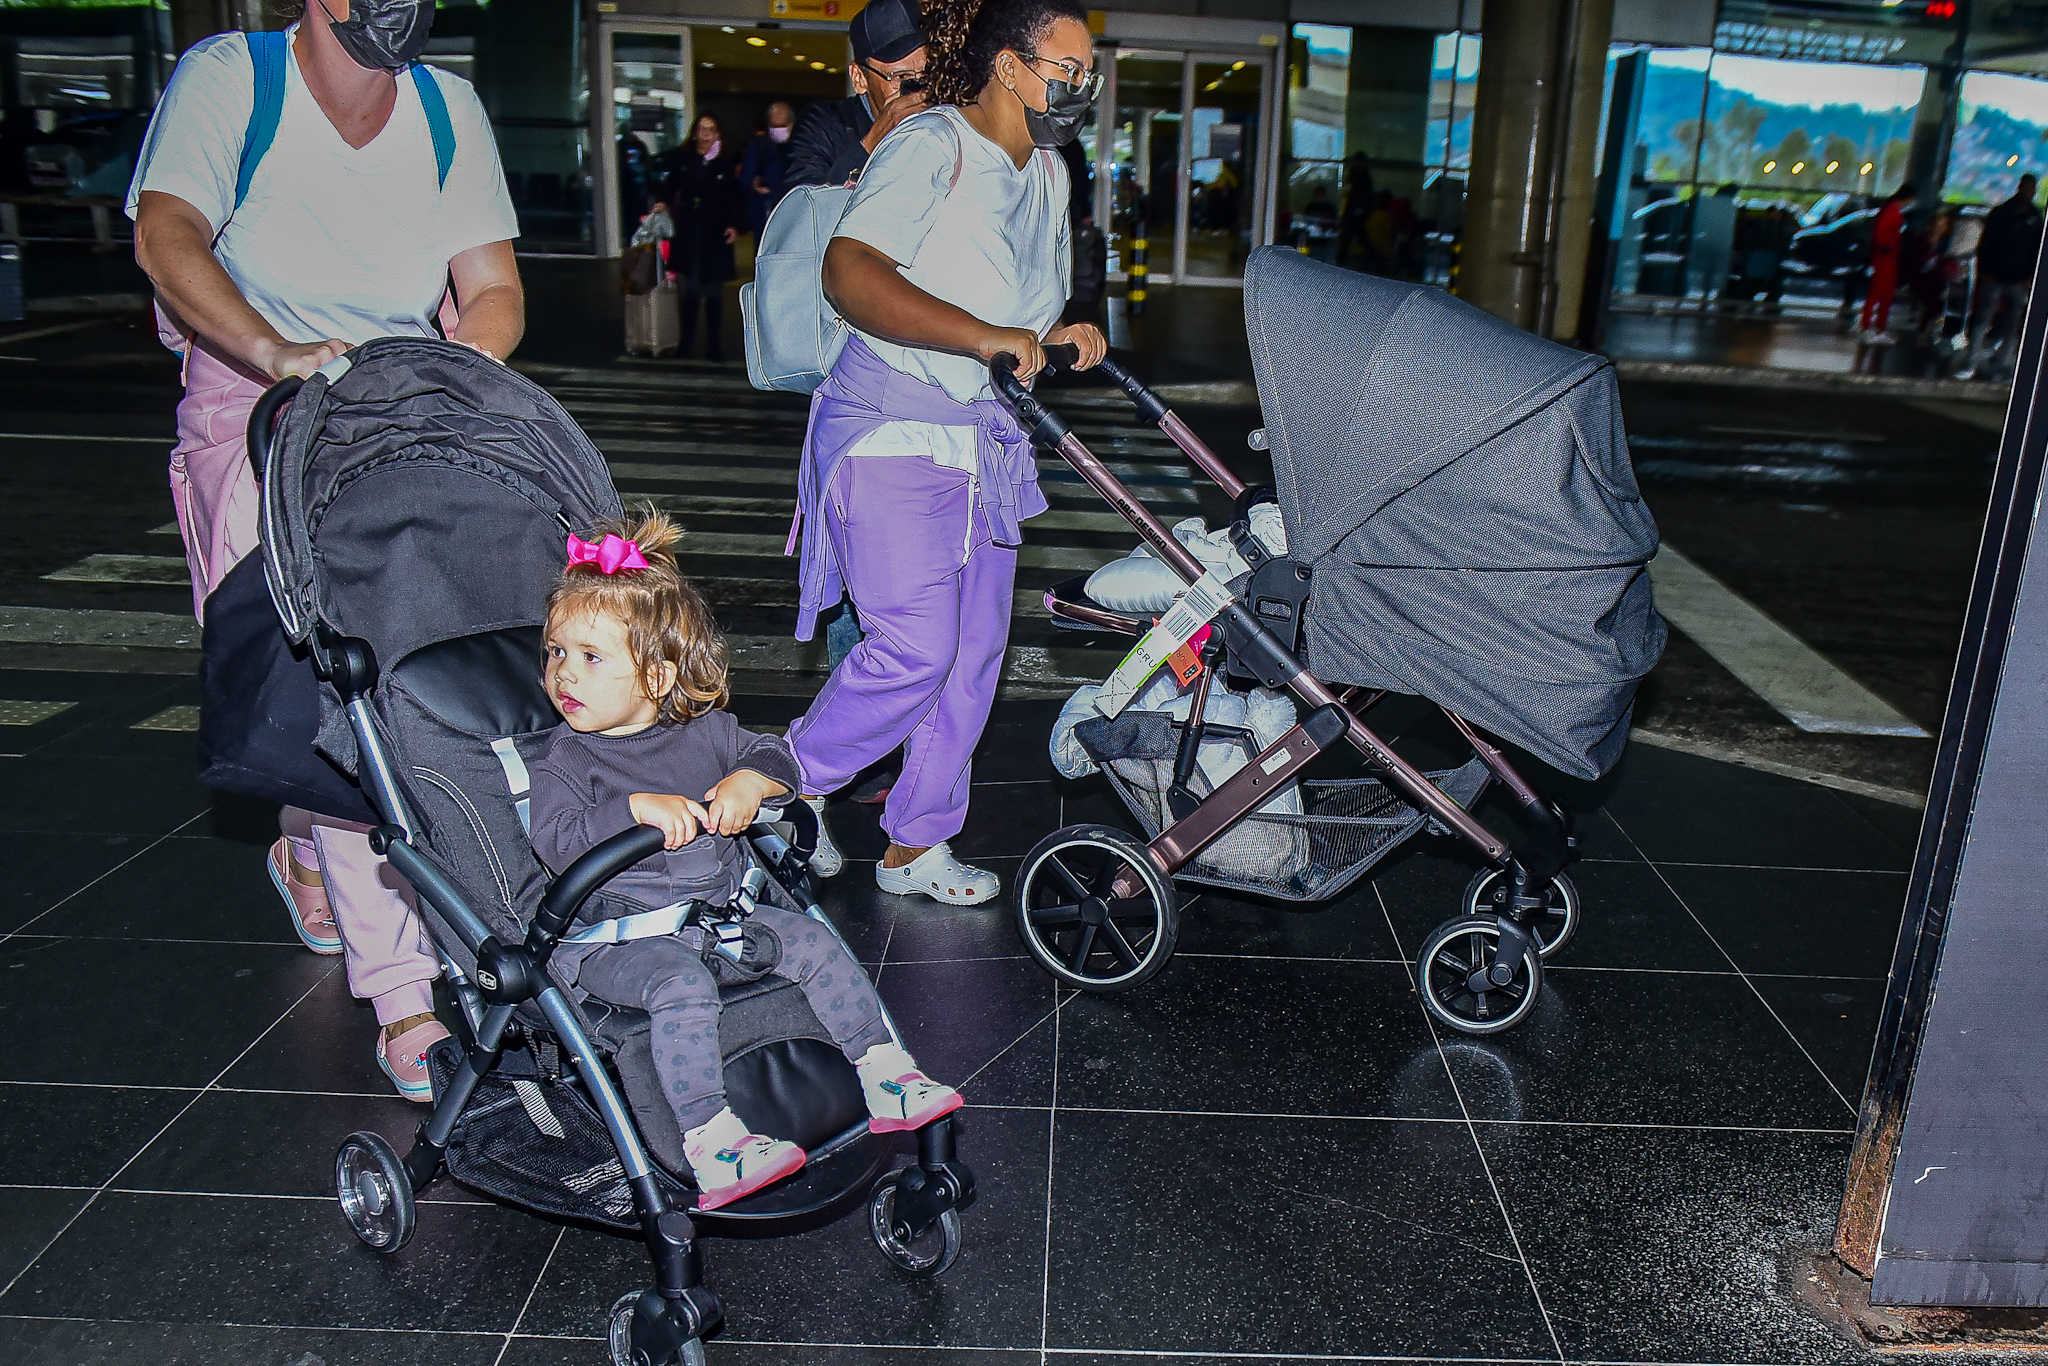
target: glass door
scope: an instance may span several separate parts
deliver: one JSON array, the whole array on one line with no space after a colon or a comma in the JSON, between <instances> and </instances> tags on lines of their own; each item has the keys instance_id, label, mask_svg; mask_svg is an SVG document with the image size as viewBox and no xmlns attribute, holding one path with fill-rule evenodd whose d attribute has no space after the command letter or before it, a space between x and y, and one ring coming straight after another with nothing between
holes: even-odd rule
<instances>
[{"instance_id":1,"label":"glass door","mask_svg":"<svg viewBox=\"0 0 2048 1366\"><path fill-rule=\"evenodd\" d=\"M598 78L591 104L599 187L596 198L597 240L602 255L616 257L629 240L661 179L663 155L682 145L689 135L689 120L694 104L690 33L686 26L659 21L636 20L629 26L603 23L595 53Z\"/></svg>"},{"instance_id":2,"label":"glass door","mask_svg":"<svg viewBox=\"0 0 2048 1366\"><path fill-rule=\"evenodd\" d=\"M1265 187L1263 147L1267 93L1266 62L1251 58L1188 57L1190 104L1184 123L1186 193L1175 274L1184 279L1241 280L1249 250L1261 241Z\"/></svg>"},{"instance_id":3,"label":"glass door","mask_svg":"<svg viewBox=\"0 0 2048 1366\"><path fill-rule=\"evenodd\" d=\"M1103 46L1097 63L1108 75L1102 107L1113 112L1107 131L1092 129L1089 150L1096 169L1095 214L1108 230L1111 274L1128 276L1135 244L1146 243L1148 275L1153 282L1238 284L1250 249L1270 239L1273 191L1270 181L1272 127L1268 112L1273 90L1273 59L1269 50L1198 53Z\"/></svg>"},{"instance_id":4,"label":"glass door","mask_svg":"<svg viewBox=\"0 0 2048 1366\"><path fill-rule=\"evenodd\" d=\"M1182 162L1180 134L1185 98L1182 53L1104 48L1101 61L1115 54L1105 102L1114 112L1110 137L1098 139L1098 197L1108 199L1107 234L1112 271L1128 272L1135 243L1145 241L1152 279L1170 278L1179 247Z\"/></svg>"}]
</instances>

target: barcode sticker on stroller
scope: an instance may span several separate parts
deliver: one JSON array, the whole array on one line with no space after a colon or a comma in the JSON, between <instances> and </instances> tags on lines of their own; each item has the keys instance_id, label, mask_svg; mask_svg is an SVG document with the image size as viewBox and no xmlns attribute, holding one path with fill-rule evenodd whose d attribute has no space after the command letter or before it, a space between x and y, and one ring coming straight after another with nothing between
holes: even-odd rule
<instances>
[{"instance_id":1,"label":"barcode sticker on stroller","mask_svg":"<svg viewBox=\"0 0 2048 1366\"><path fill-rule=\"evenodd\" d=\"M1229 590L1212 568L1186 590L1104 681L1094 705L1106 717L1115 718L1128 705L1152 674L1232 601Z\"/></svg>"}]
</instances>

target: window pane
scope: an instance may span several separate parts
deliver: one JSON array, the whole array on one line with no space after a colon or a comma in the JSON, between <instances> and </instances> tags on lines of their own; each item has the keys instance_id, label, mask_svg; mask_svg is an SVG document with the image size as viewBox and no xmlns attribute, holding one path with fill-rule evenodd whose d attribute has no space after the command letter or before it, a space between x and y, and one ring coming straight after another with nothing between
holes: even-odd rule
<instances>
[{"instance_id":1,"label":"window pane","mask_svg":"<svg viewBox=\"0 0 2048 1366\"><path fill-rule=\"evenodd\" d=\"M1733 184L1801 192L1883 194L1897 187L1905 174L1913 120L1925 79L1924 68L1788 60L1721 54L1712 62L1705 135L1700 151L1698 181L1703 185Z\"/></svg>"},{"instance_id":2,"label":"window pane","mask_svg":"<svg viewBox=\"0 0 2048 1366\"><path fill-rule=\"evenodd\" d=\"M1345 154L1346 94L1349 85L1352 31L1347 27L1302 23L1293 26L1293 36L1306 47L1306 68L1300 84L1289 90L1291 154L1303 160L1341 160Z\"/></svg>"},{"instance_id":3,"label":"window pane","mask_svg":"<svg viewBox=\"0 0 2048 1366\"><path fill-rule=\"evenodd\" d=\"M1646 175L1651 181L1688 182L1692 179L1708 64L1713 52L1705 47L1653 50L1648 60L1638 142L1646 151Z\"/></svg>"},{"instance_id":4,"label":"window pane","mask_svg":"<svg viewBox=\"0 0 2048 1366\"><path fill-rule=\"evenodd\" d=\"M2003 73L1967 72L1962 80L1960 124L1951 151L1945 198L1966 203L1996 203L2014 194L2020 176L2030 172L2040 175L2048 162L2042 143L2048 140L2048 82Z\"/></svg>"}]
</instances>

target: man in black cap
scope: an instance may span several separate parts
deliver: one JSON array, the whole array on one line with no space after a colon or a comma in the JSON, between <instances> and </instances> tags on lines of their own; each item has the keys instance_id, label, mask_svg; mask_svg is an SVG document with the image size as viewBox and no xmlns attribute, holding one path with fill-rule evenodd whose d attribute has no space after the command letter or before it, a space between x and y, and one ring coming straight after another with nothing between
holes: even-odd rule
<instances>
[{"instance_id":1,"label":"man in black cap","mask_svg":"<svg viewBox=\"0 0 2048 1366\"><path fill-rule=\"evenodd\" d=\"M799 119L791 143L785 185L841 184L855 177L884 137L902 120L928 106L922 80L928 52L916 0L872 0L848 26L854 61L848 71L857 94L840 101L810 105Z\"/></svg>"}]
</instances>

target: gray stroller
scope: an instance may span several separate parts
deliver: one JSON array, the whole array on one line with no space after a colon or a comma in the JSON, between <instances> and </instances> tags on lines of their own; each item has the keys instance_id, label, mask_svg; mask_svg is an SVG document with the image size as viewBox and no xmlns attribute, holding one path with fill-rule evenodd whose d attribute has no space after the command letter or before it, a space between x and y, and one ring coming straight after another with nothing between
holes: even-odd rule
<instances>
[{"instance_id":1,"label":"gray stroller","mask_svg":"<svg viewBox=\"0 0 2048 1366\"><path fill-rule=\"evenodd\" d=\"M1013 885L1017 930L1031 956L1058 981L1092 993L1131 990L1159 972L1174 950L1181 908L1175 883L1193 883L1294 902L1330 900L1425 827L1454 835L1484 860L1455 913L1420 943L1416 984L1433 1018L1464 1034L1495 1034L1525 1019L1542 989L1542 961L1566 947L1581 918L1567 814L1518 773L1496 736L1579 778L1597 778L1621 757L1636 685L1658 659L1666 636L1645 568L1658 539L1629 464L1612 365L1505 325L1439 290L1352 273L1273 246L1252 253L1244 302L1265 427L1251 443L1272 453L1275 487L1246 487L1153 392L1111 360L1098 367L1236 504L1229 536L1245 568L1227 580L1198 560L997 357L994 383L1042 448L1056 452L1141 533L1148 551L1190 587L1161 619L1103 607L1078 578L1047 591L1046 607L1061 626L1155 638L1168 622L1212 625L1183 715L1134 708L1081 721L1070 732L1144 826L1146 840L1100 824L1056 830L1027 855ZM1368 710L1392 693L1433 702L1472 753L1460 767L1424 773L1365 723ZM1212 689L1298 704L1298 723L1273 736L1212 722ZM1508 790L1517 829L1498 833L1472 811L1491 781ZM1276 502L1287 543L1279 550L1249 530L1255 506ZM1332 776L1318 757L1346 744L1366 760L1366 776ZM1133 687L1156 655L1134 651Z\"/></svg>"},{"instance_id":2,"label":"gray stroller","mask_svg":"<svg viewBox=\"0 0 2048 1366\"><path fill-rule=\"evenodd\" d=\"M322 684L318 750L359 781L380 821L371 841L414 886L465 1028L429 1055L437 1102L404 1155L374 1132L349 1135L335 1159L338 1200L359 1238L383 1254L402 1248L414 1229L415 1194L440 1174L527 1211L643 1238L654 1260L654 1285L617 1301L608 1326L611 1360L621 1366L699 1362L723 1315L703 1280L697 1235L770 1236L806 1230L866 1204L876 1244L905 1273L936 1276L957 1256L974 1178L955 1156L952 1116L918 1130L915 1161L899 1167L888 1140L872 1135L856 1075L793 986L773 977L722 990L721 1046L729 1095L750 1119L804 1146L809 1162L795 1177L710 1213L696 1210L680 1134L653 1067L645 1013L581 995L549 967L559 937L612 877L661 849L660 831L640 826L598 844L551 883L525 836L527 766L558 719L540 685L544 599L561 572L565 536L621 511L603 458L551 397L504 366L445 341L385 340L364 345L306 381L275 385L252 414L250 449L263 485L264 564L275 609ZM748 832L753 864L735 907L702 909L711 918L741 917L764 898L827 924L807 861L817 836L808 807L793 801L785 815Z\"/></svg>"}]
</instances>

